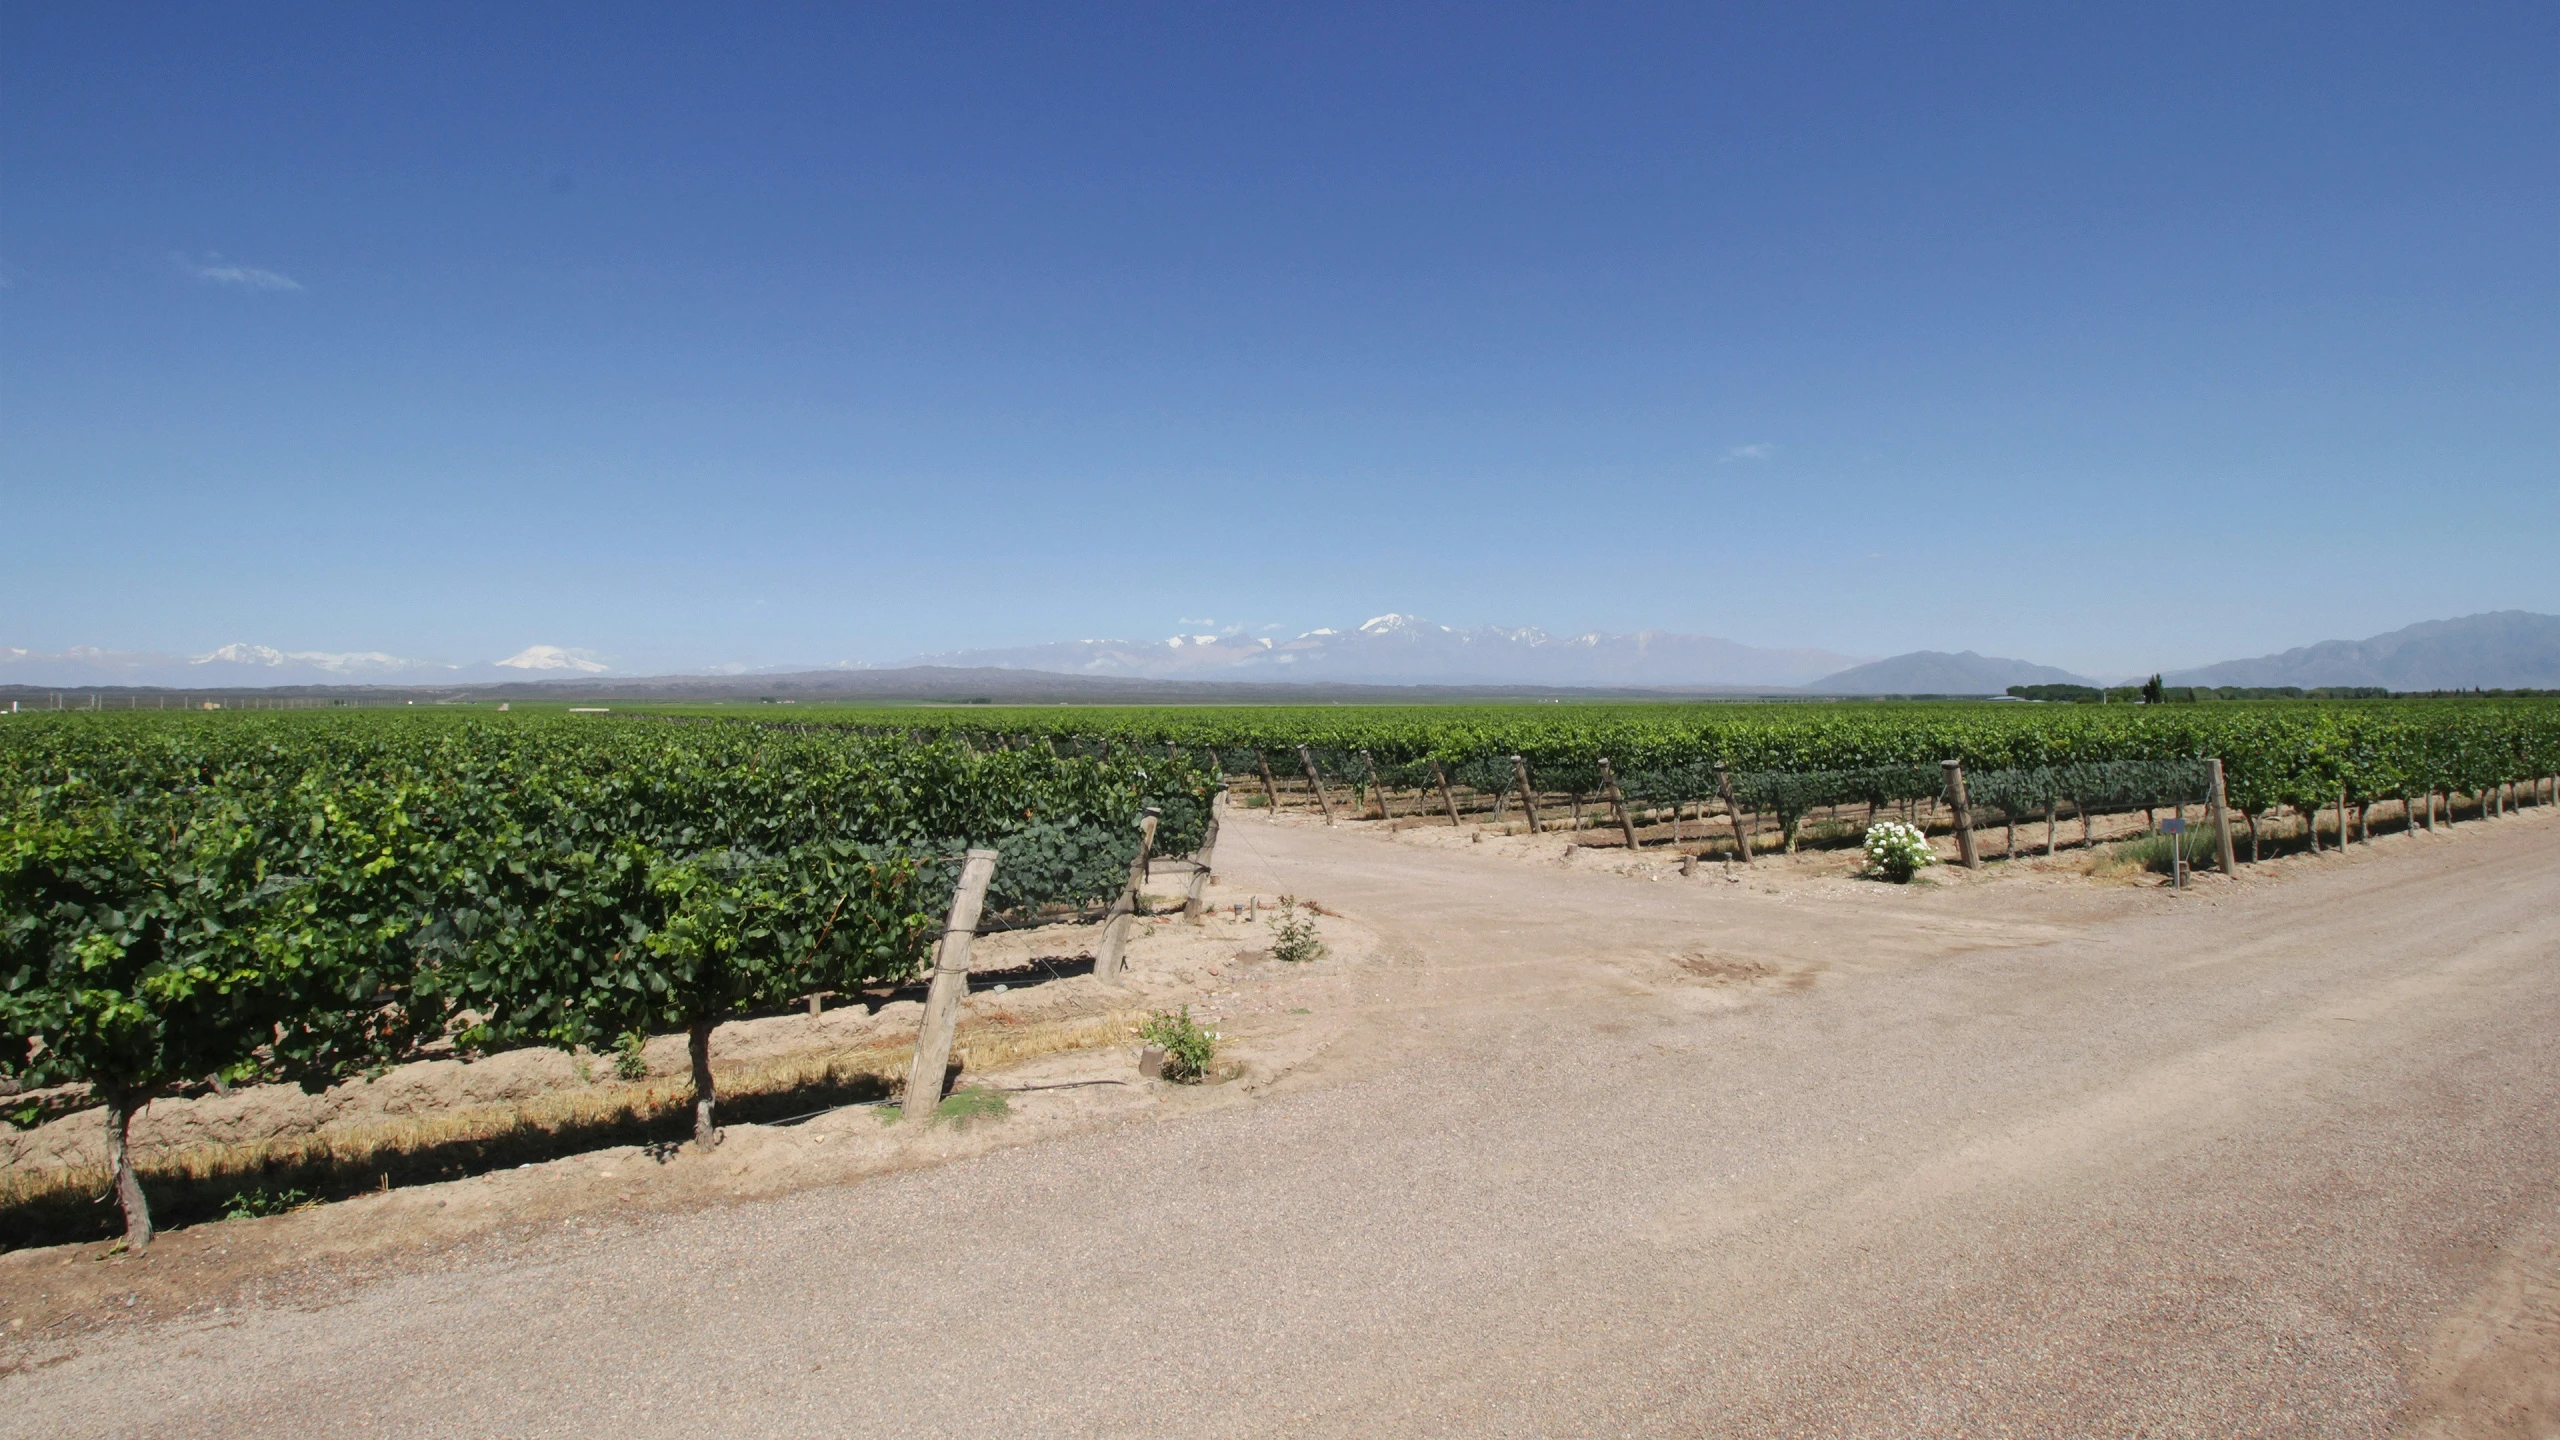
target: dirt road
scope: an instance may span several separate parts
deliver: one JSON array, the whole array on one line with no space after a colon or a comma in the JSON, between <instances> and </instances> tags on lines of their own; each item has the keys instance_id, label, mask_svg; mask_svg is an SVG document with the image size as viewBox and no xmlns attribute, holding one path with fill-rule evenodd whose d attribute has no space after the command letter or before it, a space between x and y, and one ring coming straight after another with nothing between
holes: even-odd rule
<instances>
[{"instance_id":1,"label":"dirt road","mask_svg":"<svg viewBox=\"0 0 2560 1440\"><path fill-rule=\"evenodd\" d=\"M2186 895L2024 878L1927 890L1638 879L1269 822L1231 824L1220 855L1239 883L1316 894L1385 936L1334 1045L1263 1094L864 1182L458 1256L317 1303L99 1331L0 1382L0 1434L32 1436L2278 1435L2555 1434L2560 1408L2560 825L2531 814Z\"/></svg>"}]
</instances>

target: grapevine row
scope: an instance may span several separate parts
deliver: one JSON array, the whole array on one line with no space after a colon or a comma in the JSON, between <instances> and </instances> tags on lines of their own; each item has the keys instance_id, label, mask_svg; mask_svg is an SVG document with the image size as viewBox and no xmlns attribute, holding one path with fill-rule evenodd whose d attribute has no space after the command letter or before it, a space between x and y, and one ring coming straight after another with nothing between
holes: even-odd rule
<instances>
[{"instance_id":1,"label":"grapevine row","mask_svg":"<svg viewBox=\"0 0 2560 1440\"><path fill-rule=\"evenodd\" d=\"M1774 777L1902 771L1934 793L1939 762L1958 759L1969 774L2056 772L2076 766L2223 760L2233 808L2260 815L2282 804L2307 809L2345 797L2354 804L2435 792L2477 794L2501 784L2560 774L2560 702L2519 699L2163 706L1847 705L1787 709L1740 706L1537 706L1032 709L977 709L901 713L895 723L908 732L1042 738L1071 753L1215 751L1230 773L1247 773L1254 750L1291 760L1303 744L1332 776L1359 784L1372 763L1389 784L1410 784L1425 761L1482 788L1507 784L1508 756L1520 755L1541 786L1587 792L1607 757L1628 793L1673 802L1712 796L1716 766L1738 776ZM2166 802L2193 772L2173 766L2160 772Z\"/></svg>"},{"instance_id":2,"label":"grapevine row","mask_svg":"<svg viewBox=\"0 0 2560 1440\"><path fill-rule=\"evenodd\" d=\"M985 845L1003 853L989 908L1019 914L1106 898L1125 884L1144 807L1161 812L1158 850L1178 854L1199 844L1216 778L1159 757L1083 758L826 730L787 735L744 724L675 727L617 720L530 716L481 719L305 712L271 716L17 718L0 731L0 1074L29 1087L85 1081L108 1107L110 1152L133 1243L148 1243L148 1212L123 1146L131 1113L153 1096L188 1081L296 1081L315 1089L448 1041L464 1053L521 1045L595 1046L672 1030L690 1036L702 1141L713 1140L708 1039L723 1018L816 992L916 974L938 930L960 852Z\"/></svg>"}]
</instances>

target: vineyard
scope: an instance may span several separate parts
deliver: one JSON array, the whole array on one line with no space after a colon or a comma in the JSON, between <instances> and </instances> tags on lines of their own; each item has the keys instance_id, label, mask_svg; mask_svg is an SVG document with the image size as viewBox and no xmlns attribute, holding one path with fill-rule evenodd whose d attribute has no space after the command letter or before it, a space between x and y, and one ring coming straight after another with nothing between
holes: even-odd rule
<instances>
[{"instance_id":1,"label":"vineyard","mask_svg":"<svg viewBox=\"0 0 2560 1440\"><path fill-rule=\"evenodd\" d=\"M2257 838L2260 817L2334 806L2343 842L2351 813L2396 798L2409 824L2460 797L2490 814L2560 777L2560 703L2500 700L2135 707L1946 705L944 710L804 712L786 724L677 713L600 715L340 712L15 716L0 731L0 1075L15 1089L82 1084L106 1108L109 1162L134 1244L149 1240L148 1209L124 1142L136 1109L181 1087L293 1081L313 1090L436 1052L469 1055L525 1046L628 1050L654 1034L689 1038L698 1141L716 1140L709 1037L723 1020L922 971L942 930L966 850L998 852L979 925L1035 924L1131 903L1141 853L1181 856L1202 848L1222 786L1245 803L1450 822L1602 823L1636 848L1667 819L1674 847L1794 845L1809 817L1837 842L1887 812L1918 826L1988 824L2043 820L2050 852L2058 814L2094 815L2223 800Z\"/></svg>"},{"instance_id":2,"label":"vineyard","mask_svg":"<svg viewBox=\"0 0 2560 1440\"><path fill-rule=\"evenodd\" d=\"M268 716L18 718L0 733L8 828L0 845L0 1073L21 1087L85 1082L108 1109L109 1157L134 1244L148 1243L149 1217L123 1141L137 1107L181 1084L292 1081L312 1088L402 1062L439 1043L466 1053L526 1045L603 1047L677 1031L691 1037L701 1138L711 1139L710 1033L723 1019L830 989L918 973L940 928L964 850L983 845L1003 855L985 899L991 922L1070 914L1120 893L1139 850L1142 812L1157 811L1156 851L1179 855L1199 844L1215 778L1165 758L1060 756L838 730L792 734L743 724L305 713Z\"/></svg>"},{"instance_id":3,"label":"vineyard","mask_svg":"<svg viewBox=\"0 0 2560 1440\"><path fill-rule=\"evenodd\" d=\"M1201 759L1243 786L1292 784L1314 797L1338 783L1365 807L1373 792L1411 791L1414 808L1479 809L1606 798L1621 811L1766 814L1791 845L1799 822L1814 811L1913 806L1948 801L1946 760L1962 766L1973 807L2000 823L2181 805L2205 801L2209 759L2223 762L2228 806L2250 827L2286 808L2304 817L2337 806L2341 827L2376 801L2505 804L2507 788L2523 784L2531 797L2560 770L2560 703L2522 700L2125 706L1959 705L1841 705L1816 708L1557 706L950 710L897 715L901 733L973 736L976 744L1095 756L1137 753Z\"/></svg>"}]
</instances>

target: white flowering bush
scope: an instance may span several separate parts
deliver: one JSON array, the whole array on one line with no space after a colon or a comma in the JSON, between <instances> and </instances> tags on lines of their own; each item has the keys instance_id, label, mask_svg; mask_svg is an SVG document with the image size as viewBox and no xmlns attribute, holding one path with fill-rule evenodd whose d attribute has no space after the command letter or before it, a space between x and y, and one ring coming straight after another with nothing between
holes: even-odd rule
<instances>
[{"instance_id":1,"label":"white flowering bush","mask_svg":"<svg viewBox=\"0 0 2560 1440\"><path fill-rule=\"evenodd\" d=\"M1864 838L1864 852L1868 871L1897 883L1908 883L1921 868L1937 863L1937 857L1923 832L1917 827L1897 821L1881 821L1870 827Z\"/></svg>"}]
</instances>

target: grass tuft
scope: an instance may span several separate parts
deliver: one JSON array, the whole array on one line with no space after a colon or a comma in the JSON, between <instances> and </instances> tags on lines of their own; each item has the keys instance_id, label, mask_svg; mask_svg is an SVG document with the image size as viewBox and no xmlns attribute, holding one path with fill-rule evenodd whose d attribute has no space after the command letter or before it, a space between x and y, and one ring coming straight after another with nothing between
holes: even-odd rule
<instances>
[{"instance_id":1,"label":"grass tuft","mask_svg":"<svg viewBox=\"0 0 2560 1440\"><path fill-rule=\"evenodd\" d=\"M971 1121L1000 1119L1009 1112L1009 1102L1001 1091L981 1086L974 1086L958 1090L945 1098L937 1109L934 1118L936 1123L948 1123L956 1129L964 1129Z\"/></svg>"}]
</instances>

